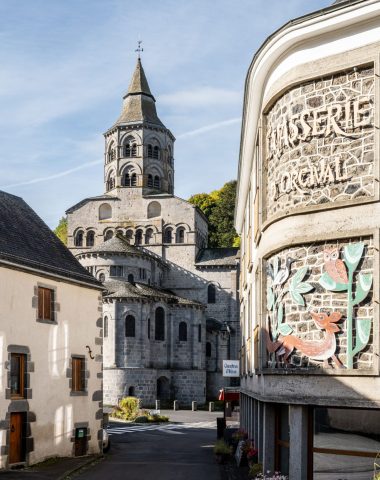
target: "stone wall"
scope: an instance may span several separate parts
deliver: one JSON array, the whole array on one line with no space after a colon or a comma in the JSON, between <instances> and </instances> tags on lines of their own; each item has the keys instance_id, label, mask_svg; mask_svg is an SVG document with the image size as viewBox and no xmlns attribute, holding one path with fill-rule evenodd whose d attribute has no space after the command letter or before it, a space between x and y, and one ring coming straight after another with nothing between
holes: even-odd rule
<instances>
[{"instance_id":1,"label":"stone wall","mask_svg":"<svg viewBox=\"0 0 380 480\"><path fill-rule=\"evenodd\" d=\"M362 279L369 279L374 270L374 256L375 250L372 237L320 242L286 248L266 260L266 274L264 278L264 288L266 292L265 313L266 323L265 327L270 333L272 341L283 342L287 334L296 346L289 358L290 367L317 368L322 367L322 362L311 358L301 352L294 339L321 344L327 335L326 330L318 327L311 313L324 313L330 316L334 313L341 314L341 319L335 324L339 330L335 332L336 346L334 352L343 364L347 365L348 318L350 308L348 302L349 294L344 285L345 272L348 272L344 250L349 245L364 244L363 254L353 275L352 297L357 297ZM373 329L378 327L373 325L374 312L371 281L367 287L368 293L353 309L353 341L355 345L359 336L364 336L363 324L369 322L369 337L365 347L354 357L353 369L371 369L376 350L373 341ZM288 280L281 285L276 284L276 272L271 273L277 262L279 270L284 269L288 259L293 259ZM266 367L285 367L280 345L276 355L267 354ZM336 284L336 289L345 288L341 291L332 291L322 278L327 272L336 279L340 272L341 281ZM275 308L271 301L273 291L278 299L279 310ZM339 251L339 258L331 261L328 255L336 255ZM337 364L331 359L332 353L329 358L330 365L337 369ZM298 283L293 281L297 274L301 275ZM291 290L297 290L299 296L291 294ZM277 329L280 323L286 325ZM276 329L281 331L276 335ZM299 285L295 289L292 285ZM305 274L301 274L302 268Z\"/></svg>"},{"instance_id":2,"label":"stone wall","mask_svg":"<svg viewBox=\"0 0 380 480\"><path fill-rule=\"evenodd\" d=\"M286 214L291 210L325 204L332 202L346 202L374 196L374 111L375 79L373 65L316 79L292 88L275 102L266 115L266 146L263 182L265 186L265 219Z\"/></svg>"}]
</instances>

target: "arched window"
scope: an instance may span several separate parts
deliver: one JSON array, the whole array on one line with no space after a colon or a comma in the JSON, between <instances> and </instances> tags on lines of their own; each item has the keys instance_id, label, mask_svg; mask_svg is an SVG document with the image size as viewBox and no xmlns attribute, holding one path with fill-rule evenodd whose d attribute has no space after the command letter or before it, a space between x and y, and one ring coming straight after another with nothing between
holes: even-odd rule
<instances>
[{"instance_id":1,"label":"arched window","mask_svg":"<svg viewBox=\"0 0 380 480\"><path fill-rule=\"evenodd\" d=\"M121 230L117 230L116 233L117 235L122 236L123 236L123 231Z\"/></svg>"},{"instance_id":2,"label":"arched window","mask_svg":"<svg viewBox=\"0 0 380 480\"><path fill-rule=\"evenodd\" d=\"M127 172L124 174L123 181L123 186L128 187L132 186L131 185L131 178L129 172Z\"/></svg>"},{"instance_id":3,"label":"arched window","mask_svg":"<svg viewBox=\"0 0 380 480\"><path fill-rule=\"evenodd\" d=\"M103 203L105 204L100 205L99 210L99 220L103 220L107 219L112 218L112 208L109 204Z\"/></svg>"},{"instance_id":4,"label":"arched window","mask_svg":"<svg viewBox=\"0 0 380 480\"><path fill-rule=\"evenodd\" d=\"M202 327L200 323L198 326L198 342L201 342L202 340Z\"/></svg>"},{"instance_id":5,"label":"arched window","mask_svg":"<svg viewBox=\"0 0 380 480\"><path fill-rule=\"evenodd\" d=\"M153 229L150 228L146 230L145 237L145 244L150 244L152 242L153 238Z\"/></svg>"},{"instance_id":6,"label":"arched window","mask_svg":"<svg viewBox=\"0 0 380 480\"><path fill-rule=\"evenodd\" d=\"M211 348L211 344L210 342L206 342L206 357L211 357L212 350Z\"/></svg>"},{"instance_id":7,"label":"arched window","mask_svg":"<svg viewBox=\"0 0 380 480\"><path fill-rule=\"evenodd\" d=\"M147 154L148 158L153 158L153 149L151 144L148 144L147 149Z\"/></svg>"},{"instance_id":8,"label":"arched window","mask_svg":"<svg viewBox=\"0 0 380 480\"><path fill-rule=\"evenodd\" d=\"M104 338L108 337L108 318L106 315L103 320L103 336Z\"/></svg>"},{"instance_id":9,"label":"arched window","mask_svg":"<svg viewBox=\"0 0 380 480\"><path fill-rule=\"evenodd\" d=\"M177 229L176 234L176 243L184 243L185 231L186 230L182 227L181 227Z\"/></svg>"},{"instance_id":10,"label":"arched window","mask_svg":"<svg viewBox=\"0 0 380 480\"><path fill-rule=\"evenodd\" d=\"M109 148L107 157L108 162L110 162L116 159L116 149L114 148L114 144L112 143Z\"/></svg>"},{"instance_id":11,"label":"arched window","mask_svg":"<svg viewBox=\"0 0 380 480\"><path fill-rule=\"evenodd\" d=\"M148 339L150 339L150 337L151 323L150 318L148 318L147 327Z\"/></svg>"},{"instance_id":12,"label":"arched window","mask_svg":"<svg viewBox=\"0 0 380 480\"><path fill-rule=\"evenodd\" d=\"M128 282L132 284L134 283L134 278L133 274L129 274L127 278Z\"/></svg>"},{"instance_id":13,"label":"arched window","mask_svg":"<svg viewBox=\"0 0 380 480\"><path fill-rule=\"evenodd\" d=\"M161 206L159 202L155 201L152 202L148 204L147 215L148 218L152 218L157 217L161 215Z\"/></svg>"},{"instance_id":14,"label":"arched window","mask_svg":"<svg viewBox=\"0 0 380 480\"><path fill-rule=\"evenodd\" d=\"M105 275L104 273L100 273L99 276L99 281L102 283L106 282L105 281Z\"/></svg>"},{"instance_id":15,"label":"arched window","mask_svg":"<svg viewBox=\"0 0 380 480\"><path fill-rule=\"evenodd\" d=\"M107 191L112 190L114 187L115 189L115 177L113 172L111 172L106 183L106 187Z\"/></svg>"},{"instance_id":16,"label":"arched window","mask_svg":"<svg viewBox=\"0 0 380 480\"><path fill-rule=\"evenodd\" d=\"M135 238L135 245L142 245L143 241L143 233L141 229L139 229L136 231Z\"/></svg>"},{"instance_id":17,"label":"arched window","mask_svg":"<svg viewBox=\"0 0 380 480\"><path fill-rule=\"evenodd\" d=\"M131 230L127 230L126 233L126 239L128 243L131 243L131 241L133 237L133 231Z\"/></svg>"},{"instance_id":18,"label":"arched window","mask_svg":"<svg viewBox=\"0 0 380 480\"><path fill-rule=\"evenodd\" d=\"M149 188L153 188L153 176L150 174L148 174L147 181L147 185Z\"/></svg>"},{"instance_id":19,"label":"arched window","mask_svg":"<svg viewBox=\"0 0 380 480\"><path fill-rule=\"evenodd\" d=\"M133 143L131 149L132 157L136 157L137 153L137 147L136 143Z\"/></svg>"},{"instance_id":20,"label":"arched window","mask_svg":"<svg viewBox=\"0 0 380 480\"><path fill-rule=\"evenodd\" d=\"M125 320L125 336L128 337L135 337L135 317L132 315L128 315Z\"/></svg>"},{"instance_id":21,"label":"arched window","mask_svg":"<svg viewBox=\"0 0 380 480\"><path fill-rule=\"evenodd\" d=\"M131 143L133 142L129 141L125 144L124 153L125 157L136 157L137 153L137 147L136 143Z\"/></svg>"},{"instance_id":22,"label":"arched window","mask_svg":"<svg viewBox=\"0 0 380 480\"><path fill-rule=\"evenodd\" d=\"M187 341L187 323L185 322L180 322L179 327L179 340L182 341Z\"/></svg>"},{"instance_id":23,"label":"arched window","mask_svg":"<svg viewBox=\"0 0 380 480\"><path fill-rule=\"evenodd\" d=\"M128 396L133 396L131 397L135 396L135 388L134 386L130 386L128 390Z\"/></svg>"},{"instance_id":24,"label":"arched window","mask_svg":"<svg viewBox=\"0 0 380 480\"><path fill-rule=\"evenodd\" d=\"M216 290L215 285L211 284L208 287L208 303L210 304L214 304L216 301Z\"/></svg>"},{"instance_id":25,"label":"arched window","mask_svg":"<svg viewBox=\"0 0 380 480\"><path fill-rule=\"evenodd\" d=\"M153 149L153 158L158 159L159 159L159 147L157 146L156 145Z\"/></svg>"},{"instance_id":26,"label":"arched window","mask_svg":"<svg viewBox=\"0 0 380 480\"><path fill-rule=\"evenodd\" d=\"M164 243L172 243L172 237L173 229L169 227L165 229L164 236Z\"/></svg>"},{"instance_id":27,"label":"arched window","mask_svg":"<svg viewBox=\"0 0 380 480\"><path fill-rule=\"evenodd\" d=\"M137 177L136 173L133 173L131 176L131 186L136 186L137 184Z\"/></svg>"},{"instance_id":28,"label":"arched window","mask_svg":"<svg viewBox=\"0 0 380 480\"><path fill-rule=\"evenodd\" d=\"M105 234L105 241L109 240L113 238L113 231L111 230L107 230L107 232Z\"/></svg>"},{"instance_id":29,"label":"arched window","mask_svg":"<svg viewBox=\"0 0 380 480\"><path fill-rule=\"evenodd\" d=\"M156 175L154 178L154 180L153 185L155 189L159 189L160 187L160 180L159 176Z\"/></svg>"},{"instance_id":30,"label":"arched window","mask_svg":"<svg viewBox=\"0 0 380 480\"><path fill-rule=\"evenodd\" d=\"M83 245L83 240L84 234L81 230L76 233L74 242L76 247L82 247Z\"/></svg>"},{"instance_id":31,"label":"arched window","mask_svg":"<svg viewBox=\"0 0 380 480\"><path fill-rule=\"evenodd\" d=\"M165 340L165 313L163 308L162 307L158 307L155 312L155 340L157 340L161 341Z\"/></svg>"},{"instance_id":32,"label":"arched window","mask_svg":"<svg viewBox=\"0 0 380 480\"><path fill-rule=\"evenodd\" d=\"M89 231L87 232L86 241L86 246L90 247L94 246L95 232L93 231Z\"/></svg>"}]
</instances>

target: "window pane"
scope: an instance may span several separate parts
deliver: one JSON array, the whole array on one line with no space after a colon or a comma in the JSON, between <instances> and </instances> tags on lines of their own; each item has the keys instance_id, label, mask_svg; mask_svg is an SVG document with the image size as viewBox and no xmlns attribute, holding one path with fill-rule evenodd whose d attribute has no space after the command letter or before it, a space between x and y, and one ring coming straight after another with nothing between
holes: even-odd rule
<instances>
[{"instance_id":1,"label":"window pane","mask_svg":"<svg viewBox=\"0 0 380 480\"><path fill-rule=\"evenodd\" d=\"M84 359L80 358L72 358L72 390L75 391L84 391L85 389L84 374Z\"/></svg>"},{"instance_id":2,"label":"window pane","mask_svg":"<svg viewBox=\"0 0 380 480\"><path fill-rule=\"evenodd\" d=\"M11 389L11 394L16 395L20 395L21 391L21 357L18 355L13 355L12 353L11 358L11 373L10 377Z\"/></svg>"}]
</instances>

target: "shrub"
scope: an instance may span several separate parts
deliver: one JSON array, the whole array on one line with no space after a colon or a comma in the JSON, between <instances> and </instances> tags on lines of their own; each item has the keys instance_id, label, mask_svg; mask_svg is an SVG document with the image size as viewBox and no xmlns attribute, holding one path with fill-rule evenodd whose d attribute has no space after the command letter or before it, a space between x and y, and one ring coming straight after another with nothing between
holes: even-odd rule
<instances>
[{"instance_id":1,"label":"shrub","mask_svg":"<svg viewBox=\"0 0 380 480\"><path fill-rule=\"evenodd\" d=\"M141 416L136 417L134 421L137 423L149 423L148 417L144 415L139 415Z\"/></svg>"},{"instance_id":2,"label":"shrub","mask_svg":"<svg viewBox=\"0 0 380 480\"><path fill-rule=\"evenodd\" d=\"M217 441L214 447L214 453L218 455L230 455L232 452L232 447L227 444L224 440L221 439Z\"/></svg>"},{"instance_id":3,"label":"shrub","mask_svg":"<svg viewBox=\"0 0 380 480\"><path fill-rule=\"evenodd\" d=\"M262 474L262 464L258 463L256 463L250 466L248 476L249 474L249 478L255 479L259 474Z\"/></svg>"},{"instance_id":4,"label":"shrub","mask_svg":"<svg viewBox=\"0 0 380 480\"><path fill-rule=\"evenodd\" d=\"M119 418L125 420L133 420L139 415L140 403L139 399L135 397L125 397L120 400L118 405L111 414L112 417Z\"/></svg>"}]
</instances>

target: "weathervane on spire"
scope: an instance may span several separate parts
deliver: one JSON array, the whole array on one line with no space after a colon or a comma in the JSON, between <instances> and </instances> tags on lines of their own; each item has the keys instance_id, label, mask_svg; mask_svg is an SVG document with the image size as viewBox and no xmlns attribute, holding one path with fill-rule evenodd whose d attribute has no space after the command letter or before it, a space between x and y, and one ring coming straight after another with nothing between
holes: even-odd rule
<instances>
[{"instance_id":1,"label":"weathervane on spire","mask_svg":"<svg viewBox=\"0 0 380 480\"><path fill-rule=\"evenodd\" d=\"M138 40L138 46L136 50L135 48L135 52L138 52L138 59L140 59L140 55L142 51L143 53L143 50L142 45L141 47L142 41L140 40Z\"/></svg>"}]
</instances>

